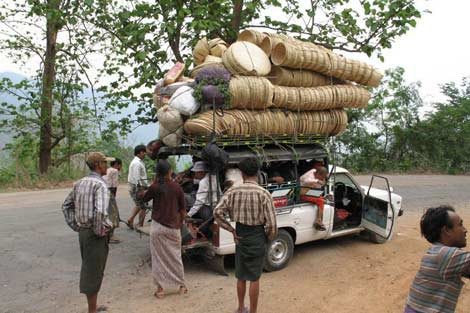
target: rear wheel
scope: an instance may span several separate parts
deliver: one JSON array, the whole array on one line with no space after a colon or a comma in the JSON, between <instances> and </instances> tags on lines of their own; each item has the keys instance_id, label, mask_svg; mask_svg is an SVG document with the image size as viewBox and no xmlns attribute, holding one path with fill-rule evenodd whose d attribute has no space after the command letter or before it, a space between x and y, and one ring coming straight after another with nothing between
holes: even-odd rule
<instances>
[{"instance_id":1,"label":"rear wheel","mask_svg":"<svg viewBox=\"0 0 470 313\"><path fill-rule=\"evenodd\" d=\"M286 267L293 255L294 243L291 235L285 230L281 229L275 239L268 243L265 259L264 265L264 269L269 272L279 270Z\"/></svg>"}]
</instances>

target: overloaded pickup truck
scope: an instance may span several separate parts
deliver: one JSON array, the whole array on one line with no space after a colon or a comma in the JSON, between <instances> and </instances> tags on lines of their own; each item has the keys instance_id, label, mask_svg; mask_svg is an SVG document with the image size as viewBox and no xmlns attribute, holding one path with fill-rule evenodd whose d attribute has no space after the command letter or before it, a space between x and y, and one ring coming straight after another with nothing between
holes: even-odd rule
<instances>
[{"instance_id":1,"label":"overloaded pickup truck","mask_svg":"<svg viewBox=\"0 0 470 313\"><path fill-rule=\"evenodd\" d=\"M264 187L271 192L275 204L278 229L278 236L268 243L264 269L268 271L279 270L287 266L293 255L294 246L317 240L327 239L359 233L366 234L373 243L384 243L391 239L395 228L397 218L403 214L402 197L394 193L386 177L372 175L369 186L360 185L346 169L329 164L328 152L321 144L313 143L288 148L277 145L265 146L261 148L241 146L224 148L229 157L227 166L234 166L245 157L256 157L262 165L259 182ZM193 220L189 220L185 233L193 231L193 238L183 243L183 251L197 250L201 252L210 267L220 273L225 273L224 264L224 257L235 253L235 245L232 234L219 227L215 222L212 226L212 238L207 238L203 235L196 235L197 227ZM312 190L312 194L324 197L325 201L323 220L326 230L317 230L314 226L318 206L310 202L301 201L299 177L310 169L311 160L321 160L330 171L325 185L319 190ZM201 157L201 150L193 147L168 148L163 146L158 153L160 158L188 156ZM268 182L267 177L271 168L289 170L295 174L293 179L285 181L281 184ZM148 234L149 224L137 230ZM374 188L380 180L385 189ZM219 181L223 183L224 175L220 170Z\"/></svg>"}]
</instances>

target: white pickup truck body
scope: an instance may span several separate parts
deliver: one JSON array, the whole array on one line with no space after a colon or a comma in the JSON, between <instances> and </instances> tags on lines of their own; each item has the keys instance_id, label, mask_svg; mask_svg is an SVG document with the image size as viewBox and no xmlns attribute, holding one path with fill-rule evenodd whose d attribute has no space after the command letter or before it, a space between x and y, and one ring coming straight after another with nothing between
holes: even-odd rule
<instances>
[{"instance_id":1,"label":"white pickup truck body","mask_svg":"<svg viewBox=\"0 0 470 313\"><path fill-rule=\"evenodd\" d=\"M291 237L294 245L298 245L304 243L322 239L326 239L358 233L365 230L371 233L373 241L381 243L391 239L397 217L402 214L402 197L386 190L365 186L360 186L346 169L340 167L336 167L329 180L331 195L334 200L333 186L335 178L349 179L351 184L356 184L357 191L361 193L363 205L368 192L370 197L375 198L387 205L387 215L382 217L386 220L385 226L376 224L367 219L367 214L363 214L362 222L356 226L337 229L335 226L335 208L334 201L325 203L323 218L323 222L327 231L319 231L313 227L317 212L317 206L312 203L300 203L289 206L277 208L277 223L278 229L286 231ZM274 266L273 270L284 267L288 262L291 256L286 249L291 249L284 240L276 238L270 245L268 249L268 258L270 253L274 255L270 258L277 259L278 266ZM226 255L235 253L235 245L232 234L219 227L219 240L218 244L214 245L214 252L218 255ZM272 260L275 264L276 260Z\"/></svg>"}]
</instances>

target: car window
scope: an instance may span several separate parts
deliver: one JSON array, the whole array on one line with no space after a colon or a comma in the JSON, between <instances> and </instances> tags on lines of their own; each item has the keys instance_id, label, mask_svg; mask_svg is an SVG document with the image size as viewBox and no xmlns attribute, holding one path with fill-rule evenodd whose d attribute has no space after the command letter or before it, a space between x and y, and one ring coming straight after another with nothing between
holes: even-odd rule
<instances>
[{"instance_id":1,"label":"car window","mask_svg":"<svg viewBox=\"0 0 470 313\"><path fill-rule=\"evenodd\" d=\"M348 187L350 187L357 190L358 188L355 184L351 179L350 177L343 173L340 173L335 175L333 174L332 173L331 179L336 183L340 182L345 184Z\"/></svg>"}]
</instances>

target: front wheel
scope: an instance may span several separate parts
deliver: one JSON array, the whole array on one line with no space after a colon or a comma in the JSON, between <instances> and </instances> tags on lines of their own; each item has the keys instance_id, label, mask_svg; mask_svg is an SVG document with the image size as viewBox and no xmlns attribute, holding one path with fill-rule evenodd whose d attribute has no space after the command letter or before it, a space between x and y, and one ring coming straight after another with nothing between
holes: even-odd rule
<instances>
[{"instance_id":1,"label":"front wheel","mask_svg":"<svg viewBox=\"0 0 470 313\"><path fill-rule=\"evenodd\" d=\"M368 236L370 241L377 244L383 244L387 242L388 240L380 236L373 232L367 230L365 231ZM391 239L392 236L391 235L389 239Z\"/></svg>"},{"instance_id":2,"label":"front wheel","mask_svg":"<svg viewBox=\"0 0 470 313\"><path fill-rule=\"evenodd\" d=\"M291 235L285 230L281 229L275 239L268 243L266 251L264 266L265 271L269 272L279 270L286 267L293 255L294 243Z\"/></svg>"}]
</instances>

